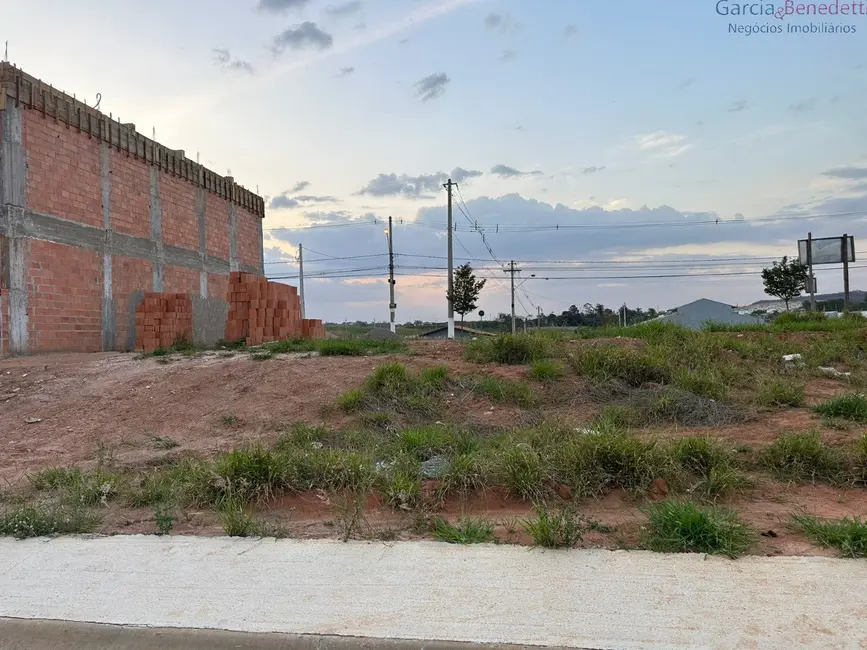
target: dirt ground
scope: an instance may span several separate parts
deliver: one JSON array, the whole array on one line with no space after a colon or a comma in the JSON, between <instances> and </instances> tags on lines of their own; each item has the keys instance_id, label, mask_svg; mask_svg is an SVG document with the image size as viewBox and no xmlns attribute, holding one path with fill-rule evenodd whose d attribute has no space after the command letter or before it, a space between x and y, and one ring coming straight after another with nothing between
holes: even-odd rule
<instances>
[{"instance_id":1,"label":"dirt ground","mask_svg":"<svg viewBox=\"0 0 867 650\"><path fill-rule=\"evenodd\" d=\"M279 426L301 421L337 429L351 424L349 416L337 410L324 411L342 394L359 386L377 365L397 360L414 370L446 364L454 376L491 373L506 378L524 378L526 368L494 365L481 366L463 361L461 343L443 341L413 342L409 355L362 357L321 357L281 355L263 363L241 353L231 357L211 352L199 357L173 357L170 362L128 354L64 354L0 360L0 473L0 482L8 487L25 485L27 473L49 467L93 464L100 454L109 453L123 466L140 466L183 453L210 454L255 440L276 438ZM807 512L826 517L867 516L867 490L842 490L823 485L785 485L762 476L752 492L730 503L748 523L764 533L753 552L762 554L823 555L834 553L814 546L785 524L793 513ZM639 535L646 501L617 490L580 505L581 516L591 524L584 546L629 547ZM285 496L259 508L259 515L279 521L293 537L338 537L341 504L331 495L317 491ZM802 431L819 425L819 419L805 408L761 413L749 423L710 429L661 429L653 433L663 436L711 435L739 445L767 445L783 431ZM455 498L446 502L438 514L454 520L465 514L484 515L496 524L496 536L506 542L529 543L518 522L530 512L530 505L496 491L486 491L464 500ZM499 428L526 426L526 413L516 407L493 405L484 400L452 396L449 415L469 424ZM374 494L367 502L360 525L374 537L408 539L422 535L413 530L412 514L393 510ZM107 508L100 533L154 532L153 509L131 509L112 503ZM554 415L582 423L599 409L585 396L581 380L571 376L558 383L558 391L568 396L554 408ZM215 513L187 511L177 520L173 534L224 535ZM838 381L819 379L808 384L807 403L815 403L846 390ZM846 431L822 430L828 442L841 443L864 433L861 427ZM174 439L180 446L167 452L154 449L153 436ZM233 424L227 427L223 416L233 416Z\"/></svg>"}]
</instances>

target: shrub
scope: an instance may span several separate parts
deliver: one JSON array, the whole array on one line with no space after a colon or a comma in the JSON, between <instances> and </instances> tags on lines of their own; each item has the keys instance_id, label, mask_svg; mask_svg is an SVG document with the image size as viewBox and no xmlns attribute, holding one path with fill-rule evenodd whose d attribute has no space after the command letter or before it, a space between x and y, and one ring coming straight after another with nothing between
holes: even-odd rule
<instances>
[{"instance_id":1,"label":"shrub","mask_svg":"<svg viewBox=\"0 0 867 650\"><path fill-rule=\"evenodd\" d=\"M484 519L467 517L462 519L455 525L440 517L434 520L433 535L437 540L449 543L458 544L486 543L496 541L493 531L493 526L488 520Z\"/></svg>"},{"instance_id":2,"label":"shrub","mask_svg":"<svg viewBox=\"0 0 867 650\"><path fill-rule=\"evenodd\" d=\"M565 373L564 369L560 363L552 360L547 359L533 362L528 372L528 376L533 379L540 381L555 381L563 377Z\"/></svg>"},{"instance_id":3,"label":"shrub","mask_svg":"<svg viewBox=\"0 0 867 650\"><path fill-rule=\"evenodd\" d=\"M814 410L818 413L826 417L834 417L846 419L861 423L867 423L867 397L862 394L849 394L829 400L818 406Z\"/></svg>"},{"instance_id":4,"label":"shrub","mask_svg":"<svg viewBox=\"0 0 867 650\"><path fill-rule=\"evenodd\" d=\"M21 539L58 534L76 534L92 532L98 523L98 519L85 511L77 508L67 508L52 506L20 506L5 511L0 516L0 536L9 536Z\"/></svg>"},{"instance_id":5,"label":"shrub","mask_svg":"<svg viewBox=\"0 0 867 650\"><path fill-rule=\"evenodd\" d=\"M547 357L548 341L541 336L522 334L505 334L494 337L481 337L466 344L465 356L468 361L479 363L487 363L492 362L513 365L521 365L530 363Z\"/></svg>"},{"instance_id":6,"label":"shrub","mask_svg":"<svg viewBox=\"0 0 867 650\"><path fill-rule=\"evenodd\" d=\"M572 548L582 540L583 532L579 521L571 510L564 509L552 514L547 508L541 508L536 511L534 518L522 521L522 527L532 538L535 545L550 548Z\"/></svg>"},{"instance_id":7,"label":"shrub","mask_svg":"<svg viewBox=\"0 0 867 650\"><path fill-rule=\"evenodd\" d=\"M859 558L867 557L867 522L863 522L857 518L846 518L839 520L822 519L812 516L803 515L793 517L793 524L802 530L815 542L824 546L837 549L846 557Z\"/></svg>"},{"instance_id":8,"label":"shrub","mask_svg":"<svg viewBox=\"0 0 867 650\"><path fill-rule=\"evenodd\" d=\"M728 556L734 558L746 553L753 541L754 535L748 526L740 522L733 511L717 507L699 507L689 502L674 500L668 500L652 505L648 510L649 524L645 542L649 549L660 552L694 552Z\"/></svg>"},{"instance_id":9,"label":"shrub","mask_svg":"<svg viewBox=\"0 0 867 650\"><path fill-rule=\"evenodd\" d=\"M842 461L838 452L825 444L817 432L798 434L783 434L775 441L760 452L761 464L782 479L797 482L813 482L817 480L836 482L840 480L843 467Z\"/></svg>"},{"instance_id":10,"label":"shrub","mask_svg":"<svg viewBox=\"0 0 867 650\"><path fill-rule=\"evenodd\" d=\"M804 400L805 388L804 384L787 378L779 377L773 377L769 378L765 378L759 383L758 400L762 406L771 407L781 407L785 406L798 407L802 405Z\"/></svg>"}]
</instances>

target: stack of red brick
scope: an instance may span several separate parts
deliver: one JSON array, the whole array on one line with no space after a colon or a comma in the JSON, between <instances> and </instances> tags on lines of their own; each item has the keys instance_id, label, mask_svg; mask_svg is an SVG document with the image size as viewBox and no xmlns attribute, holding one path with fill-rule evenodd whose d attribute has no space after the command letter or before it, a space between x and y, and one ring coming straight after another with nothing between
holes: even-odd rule
<instances>
[{"instance_id":1,"label":"stack of red brick","mask_svg":"<svg viewBox=\"0 0 867 650\"><path fill-rule=\"evenodd\" d=\"M321 321L302 320L300 300L296 288L285 284L267 281L264 277L242 272L232 272L230 276L227 300L230 306L224 338L228 341L246 340L247 345L258 345L265 342L289 338L325 338L325 331Z\"/></svg>"},{"instance_id":2,"label":"stack of red brick","mask_svg":"<svg viewBox=\"0 0 867 650\"><path fill-rule=\"evenodd\" d=\"M149 292L144 294L144 299L136 308L136 351L151 352L157 349L169 347L179 342L192 340L192 299L190 294L178 293L163 293Z\"/></svg>"}]
</instances>

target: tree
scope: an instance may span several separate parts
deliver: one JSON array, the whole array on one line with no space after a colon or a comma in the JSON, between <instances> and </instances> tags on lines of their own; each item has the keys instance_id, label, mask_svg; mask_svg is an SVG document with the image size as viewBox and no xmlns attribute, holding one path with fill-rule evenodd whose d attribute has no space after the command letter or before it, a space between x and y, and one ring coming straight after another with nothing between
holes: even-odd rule
<instances>
[{"instance_id":1,"label":"tree","mask_svg":"<svg viewBox=\"0 0 867 650\"><path fill-rule=\"evenodd\" d=\"M452 301L454 311L461 315L461 323L463 324L465 314L475 311L477 307L476 300L477 302L481 290L485 285L486 279L477 280L470 265L465 264L458 267L454 272L453 293L451 296L447 291L447 297Z\"/></svg>"},{"instance_id":2,"label":"tree","mask_svg":"<svg viewBox=\"0 0 867 650\"><path fill-rule=\"evenodd\" d=\"M773 266L762 271L762 276L766 294L782 299L785 303L787 313L789 310L789 301L799 296L805 290L808 276L807 266L794 259L790 259L785 255L780 262L774 261Z\"/></svg>"}]
</instances>

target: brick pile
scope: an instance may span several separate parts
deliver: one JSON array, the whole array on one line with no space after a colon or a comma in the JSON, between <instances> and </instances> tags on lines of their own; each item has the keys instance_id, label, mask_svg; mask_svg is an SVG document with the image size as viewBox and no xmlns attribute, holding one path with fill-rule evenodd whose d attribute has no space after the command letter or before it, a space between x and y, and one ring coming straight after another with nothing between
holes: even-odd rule
<instances>
[{"instance_id":1,"label":"brick pile","mask_svg":"<svg viewBox=\"0 0 867 650\"><path fill-rule=\"evenodd\" d=\"M315 319L302 319L302 338L309 339L326 339L326 330L321 320Z\"/></svg>"},{"instance_id":2,"label":"brick pile","mask_svg":"<svg viewBox=\"0 0 867 650\"><path fill-rule=\"evenodd\" d=\"M245 340L247 345L257 345L267 342L282 339L303 337L300 300L295 287L276 282L269 282L266 278L252 274L240 272L230 273L227 300L230 306L224 338L229 341Z\"/></svg>"},{"instance_id":3,"label":"brick pile","mask_svg":"<svg viewBox=\"0 0 867 650\"><path fill-rule=\"evenodd\" d=\"M146 292L143 300L136 308L136 351L151 352L160 348L167 348L179 342L192 340L192 299L191 294Z\"/></svg>"}]
</instances>

